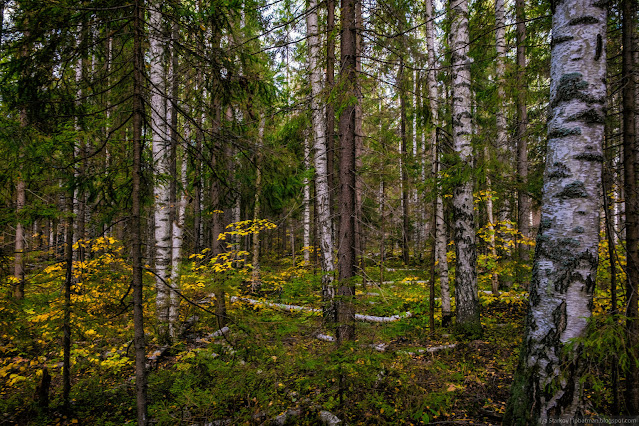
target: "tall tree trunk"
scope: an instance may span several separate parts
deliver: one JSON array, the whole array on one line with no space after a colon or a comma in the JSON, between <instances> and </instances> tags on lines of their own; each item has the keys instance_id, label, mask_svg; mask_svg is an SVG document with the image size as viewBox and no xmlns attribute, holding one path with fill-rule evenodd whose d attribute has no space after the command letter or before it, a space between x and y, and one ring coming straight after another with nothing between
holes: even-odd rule
<instances>
[{"instance_id":1,"label":"tall tree trunk","mask_svg":"<svg viewBox=\"0 0 639 426\"><path fill-rule=\"evenodd\" d=\"M398 78L400 87L399 100L400 98L400 170L402 186L401 194L402 200L402 256L404 264L408 265L410 262L409 244L410 234L409 199L408 163L408 138L406 128L407 121L406 110L405 88L404 63L403 58L400 58Z\"/></svg>"},{"instance_id":2,"label":"tall tree trunk","mask_svg":"<svg viewBox=\"0 0 639 426\"><path fill-rule=\"evenodd\" d=\"M335 172L335 111L334 102L329 101L325 103L326 125L326 132L325 136L327 178L329 193L329 209L334 209L334 194L337 188ZM327 26L326 30L327 34L326 76L327 99L330 97L334 89L334 85L335 45L336 36L335 25L335 0L327 0Z\"/></svg>"},{"instance_id":3,"label":"tall tree trunk","mask_svg":"<svg viewBox=\"0 0 639 426\"><path fill-rule=\"evenodd\" d=\"M303 179L303 243L304 247L303 251L304 261L304 266L306 267L310 266L311 244L311 229L312 225L311 218L311 195L310 180L306 175ZM304 166L306 171L310 170L311 166L310 157L310 143L307 133L304 139Z\"/></svg>"},{"instance_id":4,"label":"tall tree trunk","mask_svg":"<svg viewBox=\"0 0 639 426\"><path fill-rule=\"evenodd\" d=\"M24 209L26 202L26 184L21 173L19 173L16 188L17 195L16 202L16 212L17 219L15 235L14 264L14 274L15 282L13 290L14 297L19 300L24 298L25 279L24 256L26 241L24 227L22 223L24 220Z\"/></svg>"},{"instance_id":5,"label":"tall tree trunk","mask_svg":"<svg viewBox=\"0 0 639 426\"><path fill-rule=\"evenodd\" d=\"M610 192L614 184L611 165L613 156L616 155L612 149L610 141L610 127L607 120L605 127L605 144L604 148L605 160L602 179L606 237L608 244L608 254L610 265L610 282L611 308L610 313L615 323L618 321L617 282L617 269L615 241L615 231L614 223L611 216L614 214L611 204L612 198ZM619 375L618 354L614 353L612 357L611 363L611 388L613 403L612 401L611 414L618 415L620 411L619 390Z\"/></svg>"},{"instance_id":6,"label":"tall tree trunk","mask_svg":"<svg viewBox=\"0 0 639 426\"><path fill-rule=\"evenodd\" d=\"M428 94L433 126L431 133L432 171L435 187L436 200L435 205L434 241L435 247L435 255L440 283L440 291L442 310L442 325L447 326L452 320L452 312L449 285L447 255L447 238L446 225L444 219L444 207L438 177L440 168L438 136L439 116L439 96L436 78L436 56L434 28L433 0L426 0L426 38L428 53L428 71L427 76Z\"/></svg>"},{"instance_id":7,"label":"tall tree trunk","mask_svg":"<svg viewBox=\"0 0 639 426\"><path fill-rule=\"evenodd\" d=\"M505 417L504 424L545 424L552 416L566 420L579 418L584 414L582 396L583 384L580 380L584 369L581 355L583 348L572 339L584 337L590 315L597 270L601 198L601 167L603 153L606 89L606 5L584 0L569 0L556 3L553 13L551 62L550 111L548 126L548 144L542 203L542 213L531 282L526 332L519 363L515 376Z\"/></svg>"},{"instance_id":8,"label":"tall tree trunk","mask_svg":"<svg viewBox=\"0 0 639 426\"><path fill-rule=\"evenodd\" d=\"M340 192L339 213L340 217L338 255L339 285L336 311L338 324L337 331L337 340L338 344L348 340L353 340L355 336L354 329L354 310L353 306L354 288L354 280L356 269L355 225L356 217L356 138L355 131L356 105L358 97L356 46L357 29L356 14L356 0L342 0L341 7L341 63L340 82L343 88L339 127L340 131Z\"/></svg>"},{"instance_id":9,"label":"tall tree trunk","mask_svg":"<svg viewBox=\"0 0 639 426\"><path fill-rule=\"evenodd\" d=\"M262 115L260 119L258 131L258 137L255 156L256 176L254 202L254 206L253 219L255 225L260 218L261 212L260 198L262 190L262 176L261 172L262 164L263 141L265 124L265 119ZM261 286L259 258L260 246L259 233L255 232L252 236L252 265L253 267L251 279L251 290L254 294L259 290Z\"/></svg>"},{"instance_id":10,"label":"tall tree trunk","mask_svg":"<svg viewBox=\"0 0 639 426\"><path fill-rule=\"evenodd\" d=\"M356 174L356 186L355 191L356 200L355 241L356 247L357 265L362 281L362 287L365 291L366 285L365 262L365 240L364 229L362 225L363 209L362 201L363 185L362 177ZM355 154L356 170L361 170L363 163L364 140L363 125L363 111L362 107L363 101L362 91L356 90L357 102L355 108ZM361 55L363 51L363 39L362 35L363 31L362 0L356 0L356 60L356 72L359 76L361 72Z\"/></svg>"},{"instance_id":11,"label":"tall tree trunk","mask_svg":"<svg viewBox=\"0 0 639 426\"><path fill-rule=\"evenodd\" d=\"M171 141L167 121L165 69L165 38L162 31L164 25L161 11L161 4L156 2L151 5L149 13L150 17L149 45L150 49L150 64L149 77L151 84L151 118L153 163L155 174L154 190L155 254L156 288L156 310L160 340L168 342L170 338L169 333L169 317L170 297L169 282L171 266L171 190Z\"/></svg>"},{"instance_id":12,"label":"tall tree trunk","mask_svg":"<svg viewBox=\"0 0 639 426\"><path fill-rule=\"evenodd\" d=\"M496 265L497 259L497 250L496 250L494 218L493 197L492 183L490 175L490 171L487 167L486 180L487 195L486 206L488 223L487 227L489 235L489 249L492 260ZM489 270L491 278L491 290L494 295L499 295L499 281L497 272L494 270ZM484 150L485 161L490 162L490 153L486 144Z\"/></svg>"},{"instance_id":13,"label":"tall tree trunk","mask_svg":"<svg viewBox=\"0 0 639 426\"><path fill-rule=\"evenodd\" d=\"M309 61L311 88L311 114L314 142L314 157L317 219L318 223L318 237L321 254L322 282L322 295L324 306L324 316L327 321L335 321L335 313L332 306L332 302L335 292L333 285L334 264L333 259L334 244L332 234L330 188L328 178L329 172L327 162L326 125L324 121L325 111L324 103L321 97L322 89L321 85L320 44L317 7L317 0L309 0L309 12L306 17L309 51Z\"/></svg>"},{"instance_id":14,"label":"tall tree trunk","mask_svg":"<svg viewBox=\"0 0 639 426\"><path fill-rule=\"evenodd\" d=\"M186 151L181 155L180 190L180 195L176 202L175 214L172 221L172 230L171 234L172 242L172 252L170 282L171 288L169 306L169 332L172 339L178 338L179 307L181 299L179 293L181 287L180 278L180 263L182 256L182 249L184 241L184 228L186 209L188 203L188 199L186 191L187 185L187 160ZM188 141L190 137L190 131L186 125L185 130L184 138Z\"/></svg>"},{"instance_id":15,"label":"tall tree trunk","mask_svg":"<svg viewBox=\"0 0 639 426\"><path fill-rule=\"evenodd\" d=\"M639 415L639 368L633 359L639 359L639 312L638 308L639 274L639 198L637 192L637 172L636 168L637 160L636 129L636 89L633 48L636 7L636 2L631 0L622 0L622 37L623 41L622 66L623 138L626 223L627 276L626 287L626 330L629 365L626 381L626 406L628 414Z\"/></svg>"},{"instance_id":16,"label":"tall tree trunk","mask_svg":"<svg viewBox=\"0 0 639 426\"><path fill-rule=\"evenodd\" d=\"M131 217L132 263L132 280L133 298L135 365L137 418L138 426L145 426L147 422L147 390L143 303L142 257L141 212L141 204L142 192L141 188L142 174L142 134L144 107L142 91L144 59L142 48L143 20L143 0L135 0L133 28L134 33L133 58L133 114L132 118L133 136L132 154L133 158L132 179L132 206Z\"/></svg>"},{"instance_id":17,"label":"tall tree trunk","mask_svg":"<svg viewBox=\"0 0 639 426\"><path fill-rule=\"evenodd\" d=\"M457 157L457 165L462 181L454 188L453 195L454 231L456 255L455 291L456 303L456 323L459 328L470 335L481 334L481 328L477 287L475 234L472 173L473 167L471 142L470 73L468 18L468 0L451 0L452 72L452 118L453 148Z\"/></svg>"},{"instance_id":18,"label":"tall tree trunk","mask_svg":"<svg viewBox=\"0 0 639 426\"><path fill-rule=\"evenodd\" d=\"M527 131L527 108L526 101L527 95L525 46L526 38L525 9L525 0L516 0L516 17L517 23L516 27L517 49L517 166L517 170L519 186L518 191L518 224L519 232L525 237L530 237L530 211L531 213L530 200L527 190L528 162ZM529 250L528 245L522 242L518 248L520 261L525 262L529 261ZM520 280L525 277L520 277Z\"/></svg>"}]
</instances>

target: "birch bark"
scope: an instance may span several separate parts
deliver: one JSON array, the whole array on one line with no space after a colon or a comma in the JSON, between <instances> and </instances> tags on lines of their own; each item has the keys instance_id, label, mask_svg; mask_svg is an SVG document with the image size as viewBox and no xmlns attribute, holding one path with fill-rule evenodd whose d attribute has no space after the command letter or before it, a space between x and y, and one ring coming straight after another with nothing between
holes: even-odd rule
<instances>
[{"instance_id":1,"label":"birch bark","mask_svg":"<svg viewBox=\"0 0 639 426\"><path fill-rule=\"evenodd\" d=\"M304 208L303 213L303 243L304 247L303 252L304 264L307 268L310 264L311 244L311 194L310 181L308 177L304 177L303 182L303 204ZM306 170L310 170L311 165L310 162L310 144L308 135L305 135L304 142L304 165Z\"/></svg>"},{"instance_id":2,"label":"birch bark","mask_svg":"<svg viewBox=\"0 0 639 426\"><path fill-rule=\"evenodd\" d=\"M166 102L165 63L164 35L162 31L163 23L160 3L156 2L150 5L149 14L150 19L149 40L149 57L150 62L149 77L151 84L151 98L150 102L151 110L152 145L153 164L155 173L154 191L155 253L156 289L156 311L160 329L161 339L168 339L169 308L170 304L170 292L168 287L170 275L171 255L170 182L170 158L171 144L166 120L167 116Z\"/></svg>"},{"instance_id":3,"label":"birch bark","mask_svg":"<svg viewBox=\"0 0 639 426\"><path fill-rule=\"evenodd\" d=\"M473 195L473 180L471 175L473 166L471 140L471 114L470 71L468 17L468 0L451 0L451 46L453 50L451 55L452 71L452 130L453 148L457 157L457 164L460 181L453 192L454 235L456 255L455 292L456 302L456 325L470 335L480 334L481 329L477 288L475 233Z\"/></svg>"},{"instance_id":4,"label":"birch bark","mask_svg":"<svg viewBox=\"0 0 639 426\"><path fill-rule=\"evenodd\" d=\"M439 124L439 95L437 87L436 70L437 65L434 30L433 0L426 0L426 38L428 54L428 67L427 80L429 101L433 124L433 129L431 133L432 169L436 193L434 234L435 256L440 283L440 292L442 308L442 325L446 325L451 322L452 314L449 285L448 266L446 254L447 248L446 226L444 220L444 208L438 178L440 161L438 151L437 128Z\"/></svg>"},{"instance_id":5,"label":"birch bark","mask_svg":"<svg viewBox=\"0 0 639 426\"><path fill-rule=\"evenodd\" d=\"M171 269L170 280L171 288L179 291L181 287L179 266L182 255L182 250L184 238L184 228L186 208L188 201L186 192L187 182L187 163L186 152L182 155L180 179L181 185L179 198L177 199L175 213L172 223L172 245ZM171 290L169 304L169 333L172 338L177 338L179 315L180 297L178 292ZM190 137L190 132L186 125L184 137L188 141Z\"/></svg>"},{"instance_id":6,"label":"birch bark","mask_svg":"<svg viewBox=\"0 0 639 426\"><path fill-rule=\"evenodd\" d=\"M331 304L335 294L333 283L335 267L333 260L333 254L334 248L330 210L330 191L328 179L326 139L325 107L321 97L322 90L321 79L321 66L320 62L321 54L318 21L318 0L309 0L309 12L306 17L309 51L309 66L311 86L311 114L314 142L314 156L317 218L318 226L318 240L320 248L322 275L322 296L324 303L324 315L327 320L334 321L336 315Z\"/></svg>"},{"instance_id":7,"label":"birch bark","mask_svg":"<svg viewBox=\"0 0 639 426\"><path fill-rule=\"evenodd\" d=\"M583 349L576 345L569 345L570 340L584 335L591 309L598 259L601 200L601 168L603 152L606 88L606 29L607 13L605 4L588 0L565 0L556 3L552 21L550 107L547 156L543 190L541 220L533 268L525 339L506 414L503 424L532 424L547 423L549 418L575 419L583 414L581 377L584 367L579 356Z\"/></svg>"}]
</instances>

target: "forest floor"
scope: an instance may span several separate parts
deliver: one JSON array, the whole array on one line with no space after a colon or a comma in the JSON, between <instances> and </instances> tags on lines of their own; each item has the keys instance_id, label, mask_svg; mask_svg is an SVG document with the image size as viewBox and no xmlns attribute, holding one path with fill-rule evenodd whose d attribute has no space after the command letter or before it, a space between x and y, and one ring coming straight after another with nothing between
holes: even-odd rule
<instances>
[{"instance_id":1,"label":"forest floor","mask_svg":"<svg viewBox=\"0 0 639 426\"><path fill-rule=\"evenodd\" d=\"M183 304L183 318L193 324L170 349L149 341L149 419L156 425L210 425L329 424L337 418L348 424L500 424L505 408L522 338L526 295L518 291L503 292L499 298L480 290L483 337L471 341L440 326L441 315L437 312L435 331L429 330L429 305L426 272L417 270L387 270L382 284L358 285L356 313L380 316L400 315L398 320L381 323L359 321L356 326L357 340L339 346L328 340L335 327L325 323L320 312L291 310L267 304L271 302L320 308L318 276L295 267L264 269L263 294L250 296L262 302L249 302L236 297L228 305L229 322L223 333L212 334L219 329L206 286L188 286L189 275L185 273L185 292L204 303L205 311L191 304ZM0 373L0 424L85 424L108 425L134 424L135 418L135 387L130 336L133 330L127 313L113 318L103 314L89 318L78 313L74 331L71 407L66 413L61 407L61 365L60 332L55 306L56 292L42 290L20 306L5 306L1 313L2 339ZM40 407L34 399L45 366L52 377L48 408ZM241 284L225 288L228 294L242 295ZM152 307L152 291L147 302Z\"/></svg>"}]
</instances>

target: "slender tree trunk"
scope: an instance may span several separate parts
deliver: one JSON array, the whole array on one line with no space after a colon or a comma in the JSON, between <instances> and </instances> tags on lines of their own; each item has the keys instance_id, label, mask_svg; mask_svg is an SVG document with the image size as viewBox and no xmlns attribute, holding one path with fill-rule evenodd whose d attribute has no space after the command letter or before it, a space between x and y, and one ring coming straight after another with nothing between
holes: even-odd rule
<instances>
[{"instance_id":1,"label":"slender tree trunk","mask_svg":"<svg viewBox=\"0 0 639 426\"><path fill-rule=\"evenodd\" d=\"M518 193L518 224L519 232L525 237L530 237L530 200L527 190L528 162L527 131L527 108L526 101L527 95L525 46L526 40L525 9L525 0L516 0L516 17L517 23L516 27L517 51L517 170L519 186ZM529 262L529 250L528 245L524 243L519 243L519 257L521 262ZM528 278L520 277L520 281Z\"/></svg>"},{"instance_id":2,"label":"slender tree trunk","mask_svg":"<svg viewBox=\"0 0 639 426\"><path fill-rule=\"evenodd\" d=\"M453 196L454 229L456 256L455 292L456 302L456 325L472 336L481 333L481 328L477 287L475 234L473 194L471 131L470 59L468 55L469 44L468 21L468 0L451 0L452 72L452 118L453 148L457 156L457 164L462 180L454 189Z\"/></svg>"},{"instance_id":3,"label":"slender tree trunk","mask_svg":"<svg viewBox=\"0 0 639 426\"><path fill-rule=\"evenodd\" d=\"M144 59L142 48L143 20L143 0L135 0L133 28L134 34L133 59L134 63L133 76L133 114L132 118L133 136L132 157L133 155L132 186L131 235L132 245L132 278L134 321L134 336L137 420L139 426L145 426L147 422L147 392L145 343L144 328L143 305L142 254L141 245L142 241L141 230L141 201L142 193L141 189L142 171L142 133L144 109L142 90Z\"/></svg>"},{"instance_id":4,"label":"slender tree trunk","mask_svg":"<svg viewBox=\"0 0 639 426\"><path fill-rule=\"evenodd\" d=\"M262 160L263 142L265 123L265 118L262 116L259 123L258 136L255 159L256 173L253 220L255 224L259 220L261 213L260 197L262 190L262 173L261 175ZM259 290L261 286L259 258L260 246L259 233L255 232L252 236L253 241L252 254L252 265L253 267L251 279L251 290L254 294Z\"/></svg>"},{"instance_id":5,"label":"slender tree trunk","mask_svg":"<svg viewBox=\"0 0 639 426\"><path fill-rule=\"evenodd\" d=\"M71 374L70 375L71 359L70 355L71 349L71 293L73 281L73 244L74 222L72 214L69 214L66 225L67 242L65 246L65 257L66 269L64 291L63 336L63 406L65 410L69 410L70 406ZM68 197L66 209L68 213L73 213L74 204L73 193L72 191Z\"/></svg>"},{"instance_id":6,"label":"slender tree trunk","mask_svg":"<svg viewBox=\"0 0 639 426\"><path fill-rule=\"evenodd\" d=\"M355 238L357 262L360 276L362 277L362 288L366 290L365 257L365 240L364 229L362 225L362 202L363 184L362 177L356 174L356 203ZM364 148L363 115L363 111L362 107L363 101L362 91L356 90L357 102L355 108L355 154L356 170L361 170L363 164L362 160ZM361 72L361 56L363 49L363 36L362 0L356 0L355 10L356 18L356 72L359 76Z\"/></svg>"},{"instance_id":7,"label":"slender tree trunk","mask_svg":"<svg viewBox=\"0 0 639 426\"><path fill-rule=\"evenodd\" d=\"M160 3L156 2L151 5L149 13L150 19L150 33L149 37L150 55L150 62L149 77L151 84L151 118L153 162L155 178L154 188L155 256L156 286L156 309L160 340L169 342L170 338L169 331L169 318L170 296L169 284L171 265L171 229L172 225L171 216L171 141L167 121L165 69L165 38L162 33L163 23Z\"/></svg>"},{"instance_id":8,"label":"slender tree trunk","mask_svg":"<svg viewBox=\"0 0 639 426\"><path fill-rule=\"evenodd\" d=\"M436 78L436 55L434 29L433 0L426 0L426 38L428 53L428 69L427 78L428 94L433 126L430 136L431 140L431 149L432 171L436 199L435 206L434 236L435 254L440 282L440 291L442 310L442 326L448 326L452 320L452 312L449 285L447 255L447 238L446 225L444 219L444 208L438 176L440 169L438 134L437 128L439 124L439 96Z\"/></svg>"},{"instance_id":9,"label":"slender tree trunk","mask_svg":"<svg viewBox=\"0 0 639 426\"><path fill-rule=\"evenodd\" d=\"M336 315L331 304L335 294L333 283L334 266L333 257L334 246L332 234L330 189L328 180L329 172L327 163L326 126L324 119L326 115L324 103L321 97L322 88L321 84L320 43L318 23L317 0L309 0L309 12L307 16L307 28L309 52L309 61L311 88L311 103L312 125L314 137L314 154L316 198L316 212L318 223L318 237L321 254L322 282L322 295L324 306L324 318L329 321L334 321Z\"/></svg>"},{"instance_id":10,"label":"slender tree trunk","mask_svg":"<svg viewBox=\"0 0 639 426\"><path fill-rule=\"evenodd\" d=\"M311 218L311 196L310 179L305 176L303 180L303 226L304 264L306 268L310 265L311 245L311 229L312 225ZM310 144L308 135L305 135L304 142L304 162L305 170L309 171L311 167L310 156Z\"/></svg>"},{"instance_id":11,"label":"slender tree trunk","mask_svg":"<svg viewBox=\"0 0 639 426\"><path fill-rule=\"evenodd\" d=\"M585 335L591 308L597 270L601 198L601 167L603 152L606 88L606 6L584 0L570 0L556 3L553 12L550 99L547 158L542 201L542 213L531 282L526 333L504 421L504 425L517 424L526 425L547 423L551 417L558 417L567 422L584 416L581 379L584 366L581 356L583 348L572 341Z\"/></svg>"},{"instance_id":12,"label":"slender tree trunk","mask_svg":"<svg viewBox=\"0 0 639 426\"><path fill-rule=\"evenodd\" d=\"M410 234L409 197L408 164L408 138L406 128L407 121L406 112L405 86L404 65L403 58L400 58L399 71L398 79L400 83L400 92L399 96L400 102L400 137L401 141L400 150L400 170L402 186L401 196L402 200L402 256L404 264L408 265L410 262L409 244Z\"/></svg>"},{"instance_id":13,"label":"slender tree trunk","mask_svg":"<svg viewBox=\"0 0 639 426\"><path fill-rule=\"evenodd\" d=\"M610 264L610 283L611 305L610 313L613 317L616 324L618 315L617 304L617 284L616 261L615 236L615 230L614 223L611 217L614 212L610 205L611 199L610 192L613 185L613 178L610 165L612 164L611 157L614 155L611 150L609 124L605 123L605 144L604 153L607 154L605 160L602 177L606 235L608 244L608 253ZM613 397L612 410L611 414L618 415L620 411L619 390L619 375L618 356L615 352L612 357L611 364L611 389Z\"/></svg>"},{"instance_id":14,"label":"slender tree trunk","mask_svg":"<svg viewBox=\"0 0 639 426\"><path fill-rule=\"evenodd\" d=\"M493 262L497 263L497 253L495 239L494 213L493 209L492 188L492 182L489 174L490 170L487 170L486 177L487 198L486 202L487 216L488 222L487 227L489 234L489 248L491 257ZM499 295L499 283L498 274L493 270L489 270L491 278L491 290L494 295ZM490 162L490 155L487 144L484 147L484 154L486 162Z\"/></svg>"},{"instance_id":15,"label":"slender tree trunk","mask_svg":"<svg viewBox=\"0 0 639 426\"><path fill-rule=\"evenodd\" d=\"M16 186L17 197L16 200L16 207L17 219L15 235L14 264L14 273L15 281L13 292L15 298L19 300L24 299L25 278L24 257L25 243L26 241L24 227L22 223L24 219L24 209L26 202L26 184L21 173L18 176L18 180Z\"/></svg>"},{"instance_id":16,"label":"slender tree trunk","mask_svg":"<svg viewBox=\"0 0 639 426\"><path fill-rule=\"evenodd\" d=\"M186 210L188 199L186 191L187 183L187 157L185 152L182 155L180 178L181 185L179 198L176 201L176 205L175 214L172 223L172 253L170 283L172 289L170 293L169 320L169 330L171 338L174 339L178 337L179 325L179 310L181 298L178 292L181 288L180 277L180 263L182 256L182 249L184 241L184 229ZM189 140L190 136L190 132L185 125L185 140Z\"/></svg>"},{"instance_id":17,"label":"slender tree trunk","mask_svg":"<svg viewBox=\"0 0 639 426\"><path fill-rule=\"evenodd\" d=\"M326 112L326 132L325 136L327 179L329 191L329 209L334 209L334 195L337 187L335 173L335 111L334 102L329 101L325 103ZM335 48L336 31L335 30L335 0L327 0L327 29L326 81L326 89L328 93L327 99L331 96L335 86L334 82Z\"/></svg>"},{"instance_id":18,"label":"slender tree trunk","mask_svg":"<svg viewBox=\"0 0 639 426\"><path fill-rule=\"evenodd\" d=\"M636 89L633 47L634 33L636 22L636 2L631 0L622 0L622 37L623 41L622 66L623 138L626 224L627 275L626 288L626 329L629 366L626 381L626 407L628 414L635 415L639 414L639 366L631 360L639 360L639 312L638 308L639 272L639 199L637 192L637 173L636 166L637 162L636 119Z\"/></svg>"},{"instance_id":19,"label":"slender tree trunk","mask_svg":"<svg viewBox=\"0 0 639 426\"><path fill-rule=\"evenodd\" d=\"M343 87L342 106L339 125L340 133L340 218L338 254L339 283L337 303L337 340L338 344L348 340L353 340L355 336L354 329L354 310L353 306L354 288L354 281L356 265L355 228L356 214L356 138L355 131L356 105L358 97L356 47L357 28L356 17L356 0L342 0L341 9L341 63L340 82Z\"/></svg>"}]
</instances>

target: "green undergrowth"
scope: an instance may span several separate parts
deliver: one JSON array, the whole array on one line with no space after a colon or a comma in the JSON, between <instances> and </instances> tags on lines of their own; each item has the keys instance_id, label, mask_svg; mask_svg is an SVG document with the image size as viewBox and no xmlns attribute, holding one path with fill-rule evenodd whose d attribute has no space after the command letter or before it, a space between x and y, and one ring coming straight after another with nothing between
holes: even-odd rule
<instances>
[{"instance_id":1,"label":"green undergrowth","mask_svg":"<svg viewBox=\"0 0 639 426\"><path fill-rule=\"evenodd\" d=\"M235 425L267 424L279 415L297 411L288 424L317 425L319 412L325 409L351 424L426 424L432 422L476 421L486 424L499 424L505 406L523 332L526 294L515 290L495 295L480 292L483 335L472 341L441 327L440 302L435 300L435 330L430 329L429 273L397 267L395 271L385 271L382 284L378 272L369 267L367 283L356 282L355 312L362 314L384 316L412 314L397 321L382 323L356 322L356 341L341 345L317 339L317 333L335 336L335 326L325 322L320 312L290 311L267 305L266 301L321 308L321 278L313 268L288 261L262 266L262 286L258 294L247 294L247 270L226 269L212 275L203 256L184 264L183 294L204 309L189 303L182 303L182 320L194 319L193 324L160 359L149 364L148 384L149 418L157 425L204 424L219 420ZM130 270L116 243L97 242L93 258L82 266L72 314L72 382L70 411L62 411L61 346L61 265L52 265L31 278L26 298L19 303L7 298L0 309L0 408L2 424L81 424L114 425L135 424L135 389L131 315L127 290ZM227 301L230 331L222 337L209 337L218 327L210 295L222 284L228 296L242 296L265 302L256 304L243 300ZM151 319L154 315L153 276L145 275L148 354L158 348ZM45 367L52 378L48 408L39 406L34 398Z\"/></svg>"}]
</instances>

